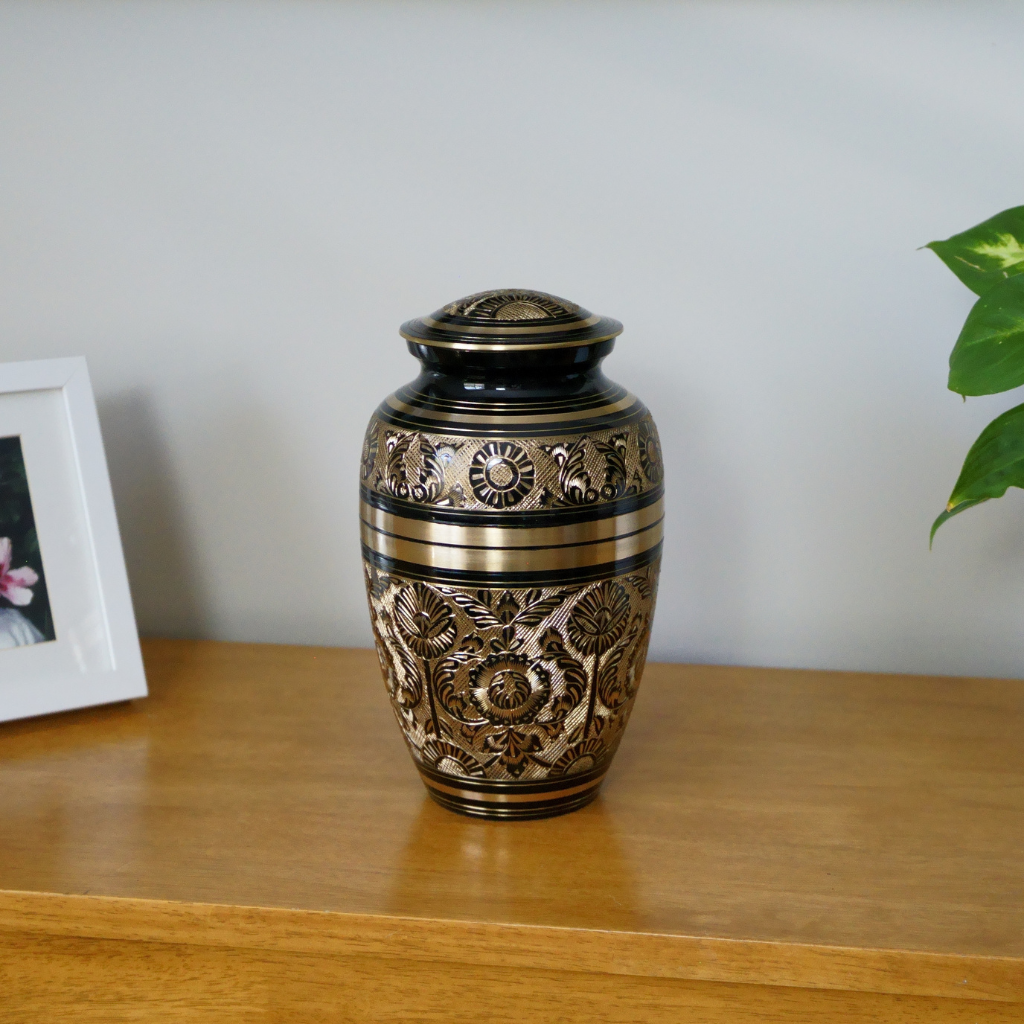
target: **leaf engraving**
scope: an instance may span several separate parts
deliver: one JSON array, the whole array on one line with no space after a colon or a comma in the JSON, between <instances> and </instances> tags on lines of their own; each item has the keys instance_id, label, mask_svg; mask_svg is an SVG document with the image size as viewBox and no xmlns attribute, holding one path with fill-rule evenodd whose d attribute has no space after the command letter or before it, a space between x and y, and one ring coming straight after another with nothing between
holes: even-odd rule
<instances>
[{"instance_id":1,"label":"leaf engraving","mask_svg":"<svg viewBox=\"0 0 1024 1024\"><path fill-rule=\"evenodd\" d=\"M611 649L601 666L598 678L598 696L606 708L613 711L622 706L632 695L626 674L619 671L621 663L626 655L635 645L644 625L645 619L642 613L638 613L633 619L623 638Z\"/></svg>"},{"instance_id":2,"label":"leaf engraving","mask_svg":"<svg viewBox=\"0 0 1024 1024\"><path fill-rule=\"evenodd\" d=\"M477 627L483 629L501 626L501 622L491 607L492 595L490 591L477 591L475 597L455 588L441 587L441 592L452 599L474 622Z\"/></svg>"},{"instance_id":3,"label":"leaf engraving","mask_svg":"<svg viewBox=\"0 0 1024 1024\"><path fill-rule=\"evenodd\" d=\"M540 448L554 459L559 468L559 484L563 495L557 504L582 505L595 503L599 496L597 489L592 486L591 478L585 466L586 446L591 440L585 435L572 442L560 442L554 445L541 445Z\"/></svg>"},{"instance_id":4,"label":"leaf engraving","mask_svg":"<svg viewBox=\"0 0 1024 1024\"><path fill-rule=\"evenodd\" d=\"M594 441L595 449L604 456L606 464L604 482L601 489L601 497L605 500L611 500L638 493L637 483L627 486L627 473L626 458L628 433L620 433L611 436L605 441Z\"/></svg>"},{"instance_id":5,"label":"leaf engraving","mask_svg":"<svg viewBox=\"0 0 1024 1024\"><path fill-rule=\"evenodd\" d=\"M408 498L410 493L405 464L405 458L414 437L412 433L385 431L385 465L383 474L378 474L377 484L395 497Z\"/></svg>"},{"instance_id":6,"label":"leaf engraving","mask_svg":"<svg viewBox=\"0 0 1024 1024\"><path fill-rule=\"evenodd\" d=\"M526 627L533 627L538 625L554 611L563 604L565 600L577 592L578 588L564 590L545 598L540 597L540 591L530 591L526 596L526 604L523 610L515 617L514 622L518 625ZM539 595L532 599L532 595Z\"/></svg>"},{"instance_id":7,"label":"leaf engraving","mask_svg":"<svg viewBox=\"0 0 1024 1024\"><path fill-rule=\"evenodd\" d=\"M553 627L545 631L541 638L541 648L546 659L553 661L562 673L564 687L563 692L554 696L551 702L548 721L563 721L573 709L581 704L586 696L588 684L586 671L584 665L567 651L564 639L558 630Z\"/></svg>"},{"instance_id":8,"label":"leaf engraving","mask_svg":"<svg viewBox=\"0 0 1024 1024\"><path fill-rule=\"evenodd\" d=\"M433 681L435 686L436 698L447 713L462 723L478 723L483 721L464 692L455 685L464 660L453 656L438 663L434 671Z\"/></svg>"},{"instance_id":9,"label":"leaf engraving","mask_svg":"<svg viewBox=\"0 0 1024 1024\"><path fill-rule=\"evenodd\" d=\"M396 684L393 698L400 707L411 710L419 705L423 696L423 680L418 664L397 635L390 616L382 616L383 632L389 642L388 646L396 654L402 670L401 675L396 677Z\"/></svg>"},{"instance_id":10,"label":"leaf engraving","mask_svg":"<svg viewBox=\"0 0 1024 1024\"><path fill-rule=\"evenodd\" d=\"M445 477L443 464L435 447L426 436L421 434L419 448L422 459L422 466L419 476L419 482L411 489L411 496L416 502L432 503L438 499L444 490Z\"/></svg>"}]
</instances>

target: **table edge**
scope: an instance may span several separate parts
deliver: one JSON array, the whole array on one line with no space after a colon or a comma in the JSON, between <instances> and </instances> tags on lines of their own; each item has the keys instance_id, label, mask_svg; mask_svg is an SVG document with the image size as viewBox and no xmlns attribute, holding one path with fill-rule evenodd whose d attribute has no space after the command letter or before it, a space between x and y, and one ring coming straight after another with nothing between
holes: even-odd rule
<instances>
[{"instance_id":1,"label":"table edge","mask_svg":"<svg viewBox=\"0 0 1024 1024\"><path fill-rule=\"evenodd\" d=\"M398 957L424 962L562 970L568 972L787 987L1024 1003L1024 958L807 944L673 934L419 918L285 908L238 906L135 898L0 890L0 932L53 936L349 956Z\"/></svg>"}]
</instances>

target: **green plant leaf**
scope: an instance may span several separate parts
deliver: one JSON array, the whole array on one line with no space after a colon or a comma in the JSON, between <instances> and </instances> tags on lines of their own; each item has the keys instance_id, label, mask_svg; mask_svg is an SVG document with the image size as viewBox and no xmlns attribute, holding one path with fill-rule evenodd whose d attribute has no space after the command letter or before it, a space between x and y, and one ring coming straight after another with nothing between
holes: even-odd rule
<instances>
[{"instance_id":1,"label":"green plant leaf","mask_svg":"<svg viewBox=\"0 0 1024 1024\"><path fill-rule=\"evenodd\" d=\"M987 498L982 498L960 503L952 508L945 509L935 520L931 528L929 540L929 547L931 547L936 533L939 527L950 518L969 508L988 500Z\"/></svg>"},{"instance_id":2,"label":"green plant leaf","mask_svg":"<svg viewBox=\"0 0 1024 1024\"><path fill-rule=\"evenodd\" d=\"M1024 384L1024 277L1016 276L1004 280L976 301L970 312L950 356L948 389L965 396L987 395L1009 390Z\"/></svg>"},{"instance_id":3,"label":"green plant leaf","mask_svg":"<svg viewBox=\"0 0 1024 1024\"><path fill-rule=\"evenodd\" d=\"M966 286L979 295L983 295L996 285L1007 278L1024 272L1024 206L1008 209L977 225L945 240L928 243L926 247L932 249Z\"/></svg>"},{"instance_id":4,"label":"green plant leaf","mask_svg":"<svg viewBox=\"0 0 1024 1024\"><path fill-rule=\"evenodd\" d=\"M971 507L989 499L1001 497L1011 485L1024 488L1024 403L1002 414L987 426L969 450L945 511L935 520L931 532L931 540L940 526L948 519Z\"/></svg>"}]
</instances>

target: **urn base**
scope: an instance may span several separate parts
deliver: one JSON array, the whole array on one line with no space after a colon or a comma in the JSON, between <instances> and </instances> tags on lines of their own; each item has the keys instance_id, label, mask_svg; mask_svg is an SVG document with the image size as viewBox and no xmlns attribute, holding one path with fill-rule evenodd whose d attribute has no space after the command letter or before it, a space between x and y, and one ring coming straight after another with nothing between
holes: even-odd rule
<instances>
[{"instance_id":1,"label":"urn base","mask_svg":"<svg viewBox=\"0 0 1024 1024\"><path fill-rule=\"evenodd\" d=\"M589 772L531 783L496 782L443 775L421 765L418 770L430 796L443 807L464 815L493 820L527 820L558 816L582 808L596 797L607 770L607 765Z\"/></svg>"}]
</instances>

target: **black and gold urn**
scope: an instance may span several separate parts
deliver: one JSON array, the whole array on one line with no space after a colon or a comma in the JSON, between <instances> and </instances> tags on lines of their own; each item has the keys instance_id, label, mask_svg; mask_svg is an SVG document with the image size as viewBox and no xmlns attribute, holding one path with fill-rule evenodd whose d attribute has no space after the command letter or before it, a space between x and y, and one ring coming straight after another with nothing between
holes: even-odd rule
<instances>
[{"instance_id":1,"label":"black and gold urn","mask_svg":"<svg viewBox=\"0 0 1024 1024\"><path fill-rule=\"evenodd\" d=\"M485 818L513 819L544 817L577 809L595 797L626 726L645 664L659 570L663 515L663 467L656 427L643 403L604 376L600 365L623 326L549 294L523 290L496 290L473 295L403 325L400 331L423 366L418 379L386 398L369 421L361 464L361 536L372 625L387 689L410 751L432 798L452 810Z\"/></svg>"}]
</instances>

